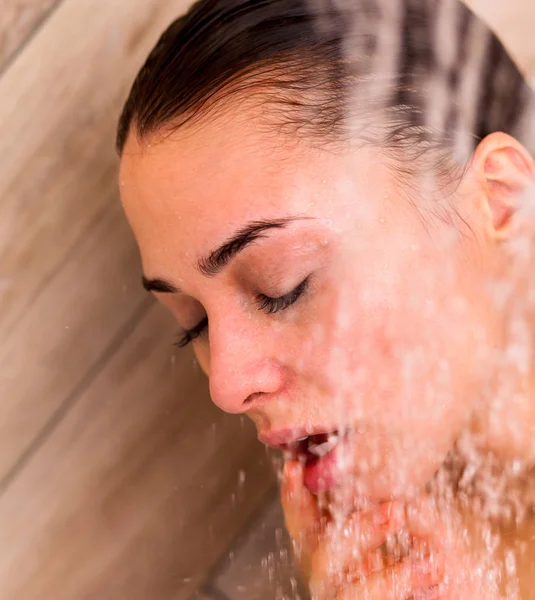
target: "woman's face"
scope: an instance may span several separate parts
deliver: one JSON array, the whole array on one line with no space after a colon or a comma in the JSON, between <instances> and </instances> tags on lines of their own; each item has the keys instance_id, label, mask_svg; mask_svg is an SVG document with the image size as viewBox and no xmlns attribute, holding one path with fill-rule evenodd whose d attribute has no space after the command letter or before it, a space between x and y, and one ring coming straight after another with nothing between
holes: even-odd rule
<instances>
[{"instance_id":1,"label":"woman's face","mask_svg":"<svg viewBox=\"0 0 535 600\"><path fill-rule=\"evenodd\" d=\"M305 481L312 491L353 485L363 496L378 500L422 486L434 474L470 416L487 350L493 326L479 291L485 260L467 234L438 216L437 201L418 191L418 184L402 186L380 152L369 148L344 154L315 149L262 130L252 112L179 131L169 138L141 144L131 135L122 158L120 185L125 210L140 247L145 279L165 281L169 291L155 293L185 331L189 329L195 354L209 378L212 400L224 411L246 414L255 422L260 440L308 460ZM447 201L461 206L464 200L461 192ZM319 460L314 455L335 448ZM296 443L297 438L320 436Z\"/></svg>"}]
</instances>

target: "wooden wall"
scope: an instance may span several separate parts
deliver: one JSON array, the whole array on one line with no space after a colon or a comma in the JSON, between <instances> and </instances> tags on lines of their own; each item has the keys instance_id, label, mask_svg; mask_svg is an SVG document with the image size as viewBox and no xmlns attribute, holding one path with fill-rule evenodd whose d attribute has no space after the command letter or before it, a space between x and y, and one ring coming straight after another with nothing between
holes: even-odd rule
<instances>
[{"instance_id":1,"label":"wooden wall","mask_svg":"<svg viewBox=\"0 0 535 600\"><path fill-rule=\"evenodd\" d=\"M5 0L0 10L0 481L0 598L8 600L119 600L187 600L237 533L273 491L274 480L266 453L255 440L251 427L236 417L226 417L210 405L206 383L188 351L172 351L174 325L169 317L140 289L138 253L121 211L117 195L114 131L119 110L137 68L167 23L185 9L186 0ZM534 1L471 0L504 31L523 66L535 77L535 56L532 32L535 19Z\"/></svg>"},{"instance_id":2,"label":"wooden wall","mask_svg":"<svg viewBox=\"0 0 535 600\"><path fill-rule=\"evenodd\" d=\"M61 2L16 0L0 16L1 45L0 58L0 340L0 599L186 599L274 485L266 455L250 427L217 411L209 402L206 383L188 351L172 352L174 323L141 288L137 250L118 203L114 133L118 113L137 68L166 24L184 10L185 2L164 0L65 0ZM237 486L241 470L246 476L243 490Z\"/></svg>"}]
</instances>

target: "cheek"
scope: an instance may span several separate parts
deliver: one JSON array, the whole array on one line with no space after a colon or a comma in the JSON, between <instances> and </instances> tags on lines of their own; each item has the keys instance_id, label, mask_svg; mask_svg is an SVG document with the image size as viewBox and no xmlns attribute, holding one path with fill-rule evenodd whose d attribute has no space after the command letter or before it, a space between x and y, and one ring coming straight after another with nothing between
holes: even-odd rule
<instances>
[{"instance_id":1,"label":"cheek","mask_svg":"<svg viewBox=\"0 0 535 600\"><path fill-rule=\"evenodd\" d=\"M470 373L467 369L466 346L460 333L463 329L462 316L450 300L461 293L441 280L437 268L438 260L400 253L395 257L376 254L372 263L369 259L364 267L354 265L326 286L323 301L315 313L322 316L307 333L303 345L308 374L337 401L330 405L339 407L339 412L352 420L371 423L384 433L398 438L404 437L411 428L427 439L443 431L447 436L460 425L465 411L462 404L471 384Z\"/></svg>"}]
</instances>

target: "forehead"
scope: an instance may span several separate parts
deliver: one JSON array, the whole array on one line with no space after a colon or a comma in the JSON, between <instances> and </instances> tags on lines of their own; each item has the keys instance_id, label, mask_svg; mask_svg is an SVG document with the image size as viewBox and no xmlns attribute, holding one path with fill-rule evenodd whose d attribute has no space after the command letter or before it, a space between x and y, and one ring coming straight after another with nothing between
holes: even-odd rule
<instances>
[{"instance_id":1,"label":"forehead","mask_svg":"<svg viewBox=\"0 0 535 600\"><path fill-rule=\"evenodd\" d=\"M279 141L262 134L254 126L238 118L225 123L208 123L194 129L179 130L168 137L159 136L142 142L132 135L128 139L121 162L120 179L122 196L126 203L144 202L147 209L158 209L171 202L174 206L178 201L185 210L190 200L195 203L197 210L203 211L203 200L208 201L229 189L236 201L241 201L239 193L272 189L279 180L283 183L290 171L294 173L304 164L305 160L301 153Z\"/></svg>"},{"instance_id":2,"label":"forehead","mask_svg":"<svg viewBox=\"0 0 535 600\"><path fill-rule=\"evenodd\" d=\"M121 198L128 218L140 247L144 265L161 264L166 257L187 252L198 256L210 251L214 244L222 242L233 232L251 220L283 218L292 215L308 215L316 211L318 201L330 190L342 157L308 147L303 143L264 131L258 125L258 119L229 116L225 121L220 120L179 131L168 137L140 142L134 134L129 137L121 160L120 179Z\"/></svg>"}]
</instances>

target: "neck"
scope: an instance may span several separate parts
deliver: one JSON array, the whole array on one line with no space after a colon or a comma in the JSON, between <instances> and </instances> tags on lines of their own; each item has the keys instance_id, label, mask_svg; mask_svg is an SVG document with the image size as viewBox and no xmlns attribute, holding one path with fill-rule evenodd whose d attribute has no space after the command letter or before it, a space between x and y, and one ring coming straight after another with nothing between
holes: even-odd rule
<instances>
[{"instance_id":1,"label":"neck","mask_svg":"<svg viewBox=\"0 0 535 600\"><path fill-rule=\"evenodd\" d=\"M460 439L430 486L430 491L437 499L437 504L442 504L448 512L452 510L460 517L462 530L486 572L495 573L502 584L502 593L506 598L527 599L535 585L532 568L535 557L535 464L516 458L506 458L502 455L479 448L468 435Z\"/></svg>"},{"instance_id":2,"label":"neck","mask_svg":"<svg viewBox=\"0 0 535 600\"><path fill-rule=\"evenodd\" d=\"M435 493L441 495L447 493L464 509L475 510L481 519L492 522L498 526L520 525L535 513L535 461L512 455L504 455L486 447L482 447L476 443L478 439L466 434L459 439L445 461L444 466L437 474L433 487Z\"/></svg>"}]
</instances>

